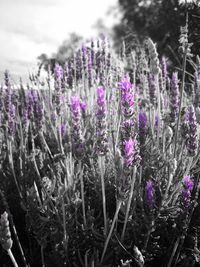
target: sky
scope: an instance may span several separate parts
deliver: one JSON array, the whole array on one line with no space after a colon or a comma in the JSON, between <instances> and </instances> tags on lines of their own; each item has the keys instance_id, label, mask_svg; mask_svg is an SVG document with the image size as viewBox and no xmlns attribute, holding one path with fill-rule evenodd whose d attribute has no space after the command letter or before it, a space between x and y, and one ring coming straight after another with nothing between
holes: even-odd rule
<instances>
[{"instance_id":1,"label":"sky","mask_svg":"<svg viewBox=\"0 0 200 267\"><path fill-rule=\"evenodd\" d=\"M58 47L67 38L70 33L75 32L87 38L95 37L97 33L94 26L98 19L102 19L104 23L107 27L111 27L118 20L112 16L108 16L107 13L109 9L113 10L117 5L117 0L0 0L0 71L1 73L8 69L10 73L16 76L19 75L23 77L33 70L36 63L36 59L40 54L45 53L49 55L57 51Z\"/></svg>"}]
</instances>

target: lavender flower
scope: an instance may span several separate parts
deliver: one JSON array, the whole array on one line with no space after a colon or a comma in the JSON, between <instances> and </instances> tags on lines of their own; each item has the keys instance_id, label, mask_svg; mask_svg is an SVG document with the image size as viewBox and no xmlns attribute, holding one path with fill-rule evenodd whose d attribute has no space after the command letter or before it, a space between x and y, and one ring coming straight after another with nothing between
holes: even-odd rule
<instances>
[{"instance_id":1,"label":"lavender flower","mask_svg":"<svg viewBox=\"0 0 200 267\"><path fill-rule=\"evenodd\" d=\"M156 76L152 74L150 74L149 77L149 89L150 103L153 105L157 104L156 103L156 97L157 85Z\"/></svg>"},{"instance_id":2,"label":"lavender flower","mask_svg":"<svg viewBox=\"0 0 200 267\"><path fill-rule=\"evenodd\" d=\"M126 93L130 93L132 88L132 84L131 84L129 79L127 78L125 78L119 82L118 85L121 90L122 94Z\"/></svg>"},{"instance_id":3,"label":"lavender flower","mask_svg":"<svg viewBox=\"0 0 200 267\"><path fill-rule=\"evenodd\" d=\"M179 105L179 100L180 92L179 94L178 76L177 72L174 72L172 75L170 90L170 115L172 122L174 122L176 117L177 117Z\"/></svg>"},{"instance_id":4,"label":"lavender flower","mask_svg":"<svg viewBox=\"0 0 200 267\"><path fill-rule=\"evenodd\" d=\"M92 38L91 43L91 52L90 56L91 62L92 67L94 67L95 61L95 54L94 50L95 44L94 46L94 41Z\"/></svg>"},{"instance_id":5,"label":"lavender flower","mask_svg":"<svg viewBox=\"0 0 200 267\"><path fill-rule=\"evenodd\" d=\"M81 52L80 49L79 49L76 54L75 59L75 67L76 73L75 73L77 81L78 79L79 81L82 77L82 67L83 69L82 64Z\"/></svg>"},{"instance_id":6,"label":"lavender flower","mask_svg":"<svg viewBox=\"0 0 200 267\"><path fill-rule=\"evenodd\" d=\"M123 144L124 146L124 162L125 168L129 168L132 167L135 162L136 151L137 141L136 139L128 139L130 140L125 140Z\"/></svg>"},{"instance_id":7,"label":"lavender flower","mask_svg":"<svg viewBox=\"0 0 200 267\"><path fill-rule=\"evenodd\" d=\"M96 103L96 129L97 139L96 148L97 152L99 155L103 155L107 152L108 148L107 130L106 123L106 113L105 96L105 92L103 87L98 87L96 91L97 98Z\"/></svg>"},{"instance_id":8,"label":"lavender flower","mask_svg":"<svg viewBox=\"0 0 200 267\"><path fill-rule=\"evenodd\" d=\"M163 56L161 60L161 70L162 76L164 80L165 81L166 81L167 75L167 67L166 58Z\"/></svg>"},{"instance_id":9,"label":"lavender flower","mask_svg":"<svg viewBox=\"0 0 200 267\"><path fill-rule=\"evenodd\" d=\"M81 103L80 101L80 107L82 111L82 112L86 112L87 106L87 104L86 103L82 101Z\"/></svg>"},{"instance_id":10,"label":"lavender flower","mask_svg":"<svg viewBox=\"0 0 200 267\"><path fill-rule=\"evenodd\" d=\"M15 130L15 118L16 108L12 101L12 91L10 85L9 78L5 72L5 74L6 78L5 78L7 86L5 93L6 93L4 100L5 109L7 114L8 126L8 133L12 136L14 134Z\"/></svg>"},{"instance_id":11,"label":"lavender flower","mask_svg":"<svg viewBox=\"0 0 200 267\"><path fill-rule=\"evenodd\" d=\"M119 88L121 91L121 107L123 115L127 118L133 117L132 116L134 112L134 96L132 92L132 85L128 79L126 78L124 79L118 83L119 87Z\"/></svg>"},{"instance_id":12,"label":"lavender flower","mask_svg":"<svg viewBox=\"0 0 200 267\"><path fill-rule=\"evenodd\" d=\"M152 180L150 179L146 182L145 191L146 195L147 203L149 207L152 207L153 203L154 193L154 185Z\"/></svg>"},{"instance_id":13,"label":"lavender flower","mask_svg":"<svg viewBox=\"0 0 200 267\"><path fill-rule=\"evenodd\" d=\"M188 107L188 126L189 126L188 133L188 139L186 141L186 147L188 151L189 156L194 156L196 154L198 145L197 128L197 122L194 107L193 105L192 105Z\"/></svg>"},{"instance_id":14,"label":"lavender flower","mask_svg":"<svg viewBox=\"0 0 200 267\"><path fill-rule=\"evenodd\" d=\"M147 131L147 116L145 112L140 111L139 114L138 118L138 122L139 126L138 124L140 146L140 154L143 159L145 153L144 144L146 139Z\"/></svg>"},{"instance_id":15,"label":"lavender flower","mask_svg":"<svg viewBox=\"0 0 200 267\"><path fill-rule=\"evenodd\" d=\"M183 206L187 208L189 205L190 200L191 196L191 194L193 187L193 183L190 177L191 176L184 176L182 181L183 187L181 194L182 198L182 202Z\"/></svg>"},{"instance_id":16,"label":"lavender flower","mask_svg":"<svg viewBox=\"0 0 200 267\"><path fill-rule=\"evenodd\" d=\"M55 93L54 98L57 114L59 117L61 114L61 109L62 99L62 95L61 80L62 80L64 76L64 72L62 67L60 65L56 64L54 71L55 81Z\"/></svg>"},{"instance_id":17,"label":"lavender flower","mask_svg":"<svg viewBox=\"0 0 200 267\"><path fill-rule=\"evenodd\" d=\"M15 132L15 120L16 112L16 108L14 104L11 104L9 108L8 119L8 130L10 135L13 136Z\"/></svg>"},{"instance_id":18,"label":"lavender flower","mask_svg":"<svg viewBox=\"0 0 200 267\"><path fill-rule=\"evenodd\" d=\"M122 138L122 142L131 138L134 138L134 117L133 119L134 111L134 106L135 102L133 93L132 92L132 85L129 80L128 78L125 78L118 83L121 94L121 109L123 117L122 116L121 130Z\"/></svg>"},{"instance_id":19,"label":"lavender flower","mask_svg":"<svg viewBox=\"0 0 200 267\"><path fill-rule=\"evenodd\" d=\"M92 61L90 53L89 53L88 57L87 66L87 73L88 83L89 89L92 85L93 80L92 73Z\"/></svg>"},{"instance_id":20,"label":"lavender flower","mask_svg":"<svg viewBox=\"0 0 200 267\"><path fill-rule=\"evenodd\" d=\"M70 61L69 60L66 66L67 81L68 84L70 88L73 86L73 73L72 62Z\"/></svg>"},{"instance_id":21,"label":"lavender flower","mask_svg":"<svg viewBox=\"0 0 200 267\"><path fill-rule=\"evenodd\" d=\"M42 104L39 100L35 105L35 112L36 124L39 131L42 131L44 123L44 111L43 102Z\"/></svg>"},{"instance_id":22,"label":"lavender flower","mask_svg":"<svg viewBox=\"0 0 200 267\"><path fill-rule=\"evenodd\" d=\"M70 107L72 118L72 127L71 131L72 145L72 150L74 154L77 158L81 158L83 156L84 148L84 139L82 134L81 119L80 100L78 96L71 96L70 103Z\"/></svg>"},{"instance_id":23,"label":"lavender flower","mask_svg":"<svg viewBox=\"0 0 200 267\"><path fill-rule=\"evenodd\" d=\"M23 128L26 135L27 135L28 131L28 122L29 124L28 111L26 106L23 111L22 121L23 125Z\"/></svg>"},{"instance_id":24,"label":"lavender flower","mask_svg":"<svg viewBox=\"0 0 200 267\"><path fill-rule=\"evenodd\" d=\"M8 86L5 91L5 95L4 102L6 112L9 113L10 106L12 103L12 91L10 87L11 86Z\"/></svg>"},{"instance_id":25,"label":"lavender flower","mask_svg":"<svg viewBox=\"0 0 200 267\"><path fill-rule=\"evenodd\" d=\"M161 60L160 66L161 70L160 74L159 72L159 77L160 91L162 91L166 89L167 77L167 61L165 57L163 56Z\"/></svg>"},{"instance_id":26,"label":"lavender flower","mask_svg":"<svg viewBox=\"0 0 200 267\"><path fill-rule=\"evenodd\" d=\"M61 137L62 135L63 137L66 133L66 124L64 123L63 122L60 126Z\"/></svg>"},{"instance_id":27,"label":"lavender flower","mask_svg":"<svg viewBox=\"0 0 200 267\"><path fill-rule=\"evenodd\" d=\"M61 81L59 80L63 79L64 73L63 68L58 64L56 64L54 70L55 80L57 81Z\"/></svg>"},{"instance_id":28,"label":"lavender flower","mask_svg":"<svg viewBox=\"0 0 200 267\"><path fill-rule=\"evenodd\" d=\"M26 101L28 116L29 119L32 119L34 115L34 107L35 101L32 93L31 90L28 90L28 92L26 96Z\"/></svg>"},{"instance_id":29,"label":"lavender flower","mask_svg":"<svg viewBox=\"0 0 200 267\"><path fill-rule=\"evenodd\" d=\"M73 118L75 121L79 121L80 119L81 114L80 113L80 100L78 96L71 96L70 103L70 107L73 117Z\"/></svg>"},{"instance_id":30,"label":"lavender flower","mask_svg":"<svg viewBox=\"0 0 200 267\"><path fill-rule=\"evenodd\" d=\"M145 112L140 111L139 114L139 133L141 137L145 137L145 136L147 132L147 116Z\"/></svg>"}]
</instances>

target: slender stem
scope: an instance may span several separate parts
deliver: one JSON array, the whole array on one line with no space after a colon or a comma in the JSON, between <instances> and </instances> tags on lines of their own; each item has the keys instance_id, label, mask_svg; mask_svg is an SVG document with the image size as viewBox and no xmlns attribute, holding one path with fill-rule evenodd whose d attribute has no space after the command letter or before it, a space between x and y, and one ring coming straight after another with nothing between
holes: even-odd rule
<instances>
[{"instance_id":1,"label":"slender stem","mask_svg":"<svg viewBox=\"0 0 200 267\"><path fill-rule=\"evenodd\" d=\"M44 254L44 249L42 245L41 248L41 255L42 267L45 267Z\"/></svg>"},{"instance_id":2,"label":"slender stem","mask_svg":"<svg viewBox=\"0 0 200 267\"><path fill-rule=\"evenodd\" d=\"M161 120L160 122L161 118L161 110L160 95L160 90L159 86L158 75L156 75L156 81L157 91L158 107L158 112L157 117L158 115L158 120L157 135L157 146L159 149L159 144L160 138L159 140L160 136L160 132Z\"/></svg>"},{"instance_id":3,"label":"slender stem","mask_svg":"<svg viewBox=\"0 0 200 267\"><path fill-rule=\"evenodd\" d=\"M9 152L8 150L9 155L9 159L10 165L14 180L19 196L21 200L22 202L23 200L23 198L20 186L17 180L17 178L15 172L13 160L12 146L11 141L10 139L8 142L8 146Z\"/></svg>"},{"instance_id":4,"label":"slender stem","mask_svg":"<svg viewBox=\"0 0 200 267\"><path fill-rule=\"evenodd\" d=\"M186 64L187 58L187 51L188 45L186 45L184 54L183 58L182 67L183 72L182 77L181 87L179 107L178 117L175 133L174 146L175 144L174 149L174 158L176 155L177 143L178 139L179 127L181 116L181 112L183 99L183 95L185 83ZM188 22L188 13L186 13L186 26Z\"/></svg>"},{"instance_id":5,"label":"slender stem","mask_svg":"<svg viewBox=\"0 0 200 267\"><path fill-rule=\"evenodd\" d=\"M18 267L18 265L15 259L13 254L12 253L11 249L10 249L8 250L7 251L7 252L12 262L14 267Z\"/></svg>"},{"instance_id":6,"label":"slender stem","mask_svg":"<svg viewBox=\"0 0 200 267\"><path fill-rule=\"evenodd\" d=\"M104 233L106 237L107 234L107 223L106 208L106 197L105 190L104 175L103 157L99 157L99 164L101 179L102 195L103 212L104 220Z\"/></svg>"},{"instance_id":7,"label":"slender stem","mask_svg":"<svg viewBox=\"0 0 200 267\"><path fill-rule=\"evenodd\" d=\"M63 229L64 239L63 246L66 253L67 250L67 238L66 223L65 208L64 195L62 198L62 206L63 220Z\"/></svg>"},{"instance_id":8,"label":"slender stem","mask_svg":"<svg viewBox=\"0 0 200 267\"><path fill-rule=\"evenodd\" d=\"M153 221L152 221L150 226L148 226L148 230L145 238L144 244L143 251L146 251L149 240L152 230L152 224L155 222Z\"/></svg>"},{"instance_id":9,"label":"slender stem","mask_svg":"<svg viewBox=\"0 0 200 267\"><path fill-rule=\"evenodd\" d=\"M81 160L79 163L80 175L81 191L82 206L83 218L84 227L86 228L86 223L87 225L86 220L86 215L85 204L84 189L83 173L83 167L81 170Z\"/></svg>"},{"instance_id":10,"label":"slender stem","mask_svg":"<svg viewBox=\"0 0 200 267\"><path fill-rule=\"evenodd\" d=\"M121 207L122 201L118 201L116 210L112 223L110 230L105 243L103 251L101 258L100 264L102 264L104 257L108 246L109 240L110 242L111 235L112 235L115 224L118 217L118 213L119 213Z\"/></svg>"},{"instance_id":11,"label":"slender stem","mask_svg":"<svg viewBox=\"0 0 200 267\"><path fill-rule=\"evenodd\" d=\"M121 236L121 242L123 243L125 232L128 219L130 208L133 195L134 186L135 182L136 168L136 166L134 166L133 173L132 182L130 192L128 201L126 211L124 224Z\"/></svg>"},{"instance_id":12,"label":"slender stem","mask_svg":"<svg viewBox=\"0 0 200 267\"><path fill-rule=\"evenodd\" d=\"M20 251L21 255L24 265L24 266L28 267L28 265L26 261L26 260L21 244L19 239L18 236L13 220L11 215L10 217L10 224L14 234L16 241L17 244Z\"/></svg>"}]
</instances>

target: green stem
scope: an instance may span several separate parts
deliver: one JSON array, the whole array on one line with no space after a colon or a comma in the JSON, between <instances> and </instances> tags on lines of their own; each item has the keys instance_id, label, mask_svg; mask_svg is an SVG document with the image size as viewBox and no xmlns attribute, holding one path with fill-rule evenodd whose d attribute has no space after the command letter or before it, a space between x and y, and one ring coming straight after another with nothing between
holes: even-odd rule
<instances>
[{"instance_id":1,"label":"green stem","mask_svg":"<svg viewBox=\"0 0 200 267\"><path fill-rule=\"evenodd\" d=\"M118 201L117 204L116 212L115 213L112 223L110 230L105 243L103 251L101 258L100 264L102 264L107 248L110 240L111 236L112 235L115 224L118 217L118 213L119 213L121 207L122 201Z\"/></svg>"}]
</instances>

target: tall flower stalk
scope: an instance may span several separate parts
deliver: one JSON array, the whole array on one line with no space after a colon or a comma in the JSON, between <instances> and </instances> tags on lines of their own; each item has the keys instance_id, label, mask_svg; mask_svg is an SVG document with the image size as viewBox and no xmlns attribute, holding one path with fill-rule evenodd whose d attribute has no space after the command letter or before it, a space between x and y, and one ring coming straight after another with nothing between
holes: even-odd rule
<instances>
[{"instance_id":1,"label":"tall flower stalk","mask_svg":"<svg viewBox=\"0 0 200 267\"><path fill-rule=\"evenodd\" d=\"M176 125L174 143L174 157L176 156L177 142L179 133L179 129L181 116L182 105L183 99L183 95L185 84L186 65L188 54L189 51L188 50L190 46L188 42L188 12L186 12L186 24L182 31L181 36L179 41L184 54L183 53L182 68L182 79L180 91L180 98L178 112L178 117Z\"/></svg>"},{"instance_id":2,"label":"tall flower stalk","mask_svg":"<svg viewBox=\"0 0 200 267\"><path fill-rule=\"evenodd\" d=\"M82 158L84 154L84 139L82 131L81 118L82 118L80 106L80 100L78 96L71 96L70 102L70 106L72 122L71 130L72 146L72 150L74 154L77 158Z\"/></svg>"},{"instance_id":3,"label":"tall flower stalk","mask_svg":"<svg viewBox=\"0 0 200 267\"><path fill-rule=\"evenodd\" d=\"M104 231L105 237L107 234L107 224L106 205L105 183L104 181L104 169L105 160L104 156L105 156L108 150L107 127L106 129L106 109L105 96L105 92L103 87L98 87L96 91L96 135L97 139L96 146L96 152L98 156L98 160L101 178L102 196L103 211L104 219Z\"/></svg>"}]
</instances>

